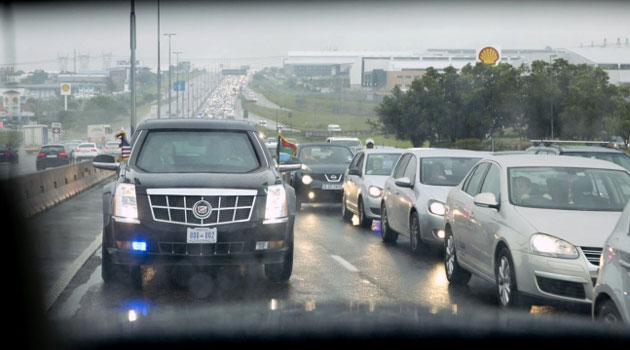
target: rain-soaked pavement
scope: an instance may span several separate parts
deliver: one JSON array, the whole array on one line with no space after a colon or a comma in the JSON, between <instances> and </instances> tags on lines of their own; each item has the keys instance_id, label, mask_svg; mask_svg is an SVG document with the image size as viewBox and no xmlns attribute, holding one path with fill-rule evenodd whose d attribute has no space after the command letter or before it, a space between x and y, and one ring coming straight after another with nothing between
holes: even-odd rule
<instances>
[{"instance_id":1,"label":"rain-soaked pavement","mask_svg":"<svg viewBox=\"0 0 630 350\"><path fill-rule=\"evenodd\" d=\"M289 283L279 285L266 281L261 267L191 268L143 267L143 289L135 290L123 285L105 286L101 279L101 249L93 244L101 232L101 191L99 186L31 220L39 230L38 234L50 238L41 244L40 263L44 268L46 287L58 286L64 272L77 263L76 258L88 248L90 254L80 264L77 272L64 286L50 303L49 316L53 320L92 317L106 311L146 310L173 307L179 310L191 310L201 306L215 306L254 302L273 303L294 303L315 306L322 303L343 301L380 304L393 304L408 303L425 307L434 312L445 310L456 313L483 307L489 313L500 313L492 284L473 277L467 287L459 288L448 287L441 254L412 255L408 240L401 235L397 244L383 244L376 226L371 229L361 228L342 222L338 205L305 205L296 217L294 268ZM536 306L531 309L531 314L570 315L586 319L590 317L587 308Z\"/></svg>"}]
</instances>

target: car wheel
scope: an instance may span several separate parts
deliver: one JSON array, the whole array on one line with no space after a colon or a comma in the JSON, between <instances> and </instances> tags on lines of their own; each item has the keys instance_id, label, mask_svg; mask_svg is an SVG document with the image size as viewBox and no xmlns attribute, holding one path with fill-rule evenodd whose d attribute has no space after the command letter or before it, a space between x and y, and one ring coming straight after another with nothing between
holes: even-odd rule
<instances>
[{"instance_id":1,"label":"car wheel","mask_svg":"<svg viewBox=\"0 0 630 350\"><path fill-rule=\"evenodd\" d=\"M383 241L388 243L392 243L396 242L399 234L390 228L385 204L383 203L381 207L381 236Z\"/></svg>"},{"instance_id":2,"label":"car wheel","mask_svg":"<svg viewBox=\"0 0 630 350\"><path fill-rule=\"evenodd\" d=\"M445 263L445 270L447 278L450 284L455 285L464 285L468 283L471 277L471 273L461 267L458 263L456 253L454 238L452 232L448 229L446 230L445 249L444 259Z\"/></svg>"},{"instance_id":3,"label":"car wheel","mask_svg":"<svg viewBox=\"0 0 630 350\"><path fill-rule=\"evenodd\" d=\"M358 199L358 206L359 218L360 226L364 228L366 228L370 227L372 223L372 219L367 219L365 215L365 209L364 207L363 200L360 196Z\"/></svg>"},{"instance_id":4,"label":"car wheel","mask_svg":"<svg viewBox=\"0 0 630 350\"><path fill-rule=\"evenodd\" d=\"M341 208L342 214L342 218L344 222L351 222L352 216L353 218L353 213L347 209L346 200L346 196L344 191L342 194L342 203Z\"/></svg>"},{"instance_id":5,"label":"car wheel","mask_svg":"<svg viewBox=\"0 0 630 350\"><path fill-rule=\"evenodd\" d=\"M518 291L516 281L514 266L509 250L505 247L503 247L500 252L495 263L495 275L498 299L501 307L504 308L509 308L530 309L531 305L526 302L524 296Z\"/></svg>"},{"instance_id":6,"label":"car wheel","mask_svg":"<svg viewBox=\"0 0 630 350\"><path fill-rule=\"evenodd\" d=\"M422 251L424 247L422 243L422 237L421 239L419 220L417 212L414 211L411 216L410 225L410 245L411 249L414 254L418 254Z\"/></svg>"},{"instance_id":7,"label":"car wheel","mask_svg":"<svg viewBox=\"0 0 630 350\"><path fill-rule=\"evenodd\" d=\"M283 262L278 264L264 264L264 271L265 275L269 281L276 283L280 283L288 281L291 277L293 264L293 243L291 242L290 248L288 253L286 254Z\"/></svg>"},{"instance_id":8,"label":"car wheel","mask_svg":"<svg viewBox=\"0 0 630 350\"><path fill-rule=\"evenodd\" d=\"M597 306L596 313L597 319L611 324L619 324L623 322L622 318L617 308L613 301L609 299L602 303Z\"/></svg>"}]
</instances>

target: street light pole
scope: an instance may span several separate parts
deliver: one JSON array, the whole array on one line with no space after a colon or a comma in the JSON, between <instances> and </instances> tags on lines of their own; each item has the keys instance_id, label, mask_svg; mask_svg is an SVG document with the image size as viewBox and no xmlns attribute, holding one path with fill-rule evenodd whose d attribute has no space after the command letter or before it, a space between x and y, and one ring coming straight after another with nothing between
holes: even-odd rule
<instances>
[{"instance_id":1,"label":"street light pole","mask_svg":"<svg viewBox=\"0 0 630 350\"><path fill-rule=\"evenodd\" d=\"M131 60L130 73L131 111L131 116L130 135L133 135L136 125L136 76L135 72L136 66L135 62L136 36L135 8L135 0L131 0L130 27L130 40Z\"/></svg>"},{"instance_id":2,"label":"street light pole","mask_svg":"<svg viewBox=\"0 0 630 350\"><path fill-rule=\"evenodd\" d=\"M172 114L171 109L171 94L172 90L171 69L171 36L175 35L177 34L171 33L165 33L164 36L168 36L169 38L169 80L168 97L168 101L169 105L168 112L169 113L168 118L171 118Z\"/></svg>"},{"instance_id":3,"label":"street light pole","mask_svg":"<svg viewBox=\"0 0 630 350\"><path fill-rule=\"evenodd\" d=\"M550 93L550 102L551 122L550 128L551 134L551 138L553 141L554 135L554 125L553 120L554 122L553 109L553 94ZM550 61L550 88L553 89L552 77L553 75L553 69L551 59L553 57L557 57L557 55L553 54L555 55L550 55L549 59Z\"/></svg>"},{"instance_id":4,"label":"street light pole","mask_svg":"<svg viewBox=\"0 0 630 350\"><path fill-rule=\"evenodd\" d=\"M157 0L157 115L159 120L161 117L161 77L160 56L160 9L159 4L160 6L159 0Z\"/></svg>"},{"instance_id":5,"label":"street light pole","mask_svg":"<svg viewBox=\"0 0 630 350\"><path fill-rule=\"evenodd\" d=\"M179 55L183 52L179 51L176 51L178 52L172 52L177 55L176 56L176 82L177 86L176 95L176 117L179 117L179 86Z\"/></svg>"}]
</instances>

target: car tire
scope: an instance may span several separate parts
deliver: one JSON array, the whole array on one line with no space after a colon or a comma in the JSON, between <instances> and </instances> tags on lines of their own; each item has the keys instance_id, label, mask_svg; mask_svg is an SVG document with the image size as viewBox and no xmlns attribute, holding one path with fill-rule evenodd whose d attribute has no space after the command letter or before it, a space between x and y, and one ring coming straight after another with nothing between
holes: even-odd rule
<instances>
[{"instance_id":1,"label":"car tire","mask_svg":"<svg viewBox=\"0 0 630 350\"><path fill-rule=\"evenodd\" d=\"M387 243L395 243L398 237L398 233L390 228L385 205L384 202L381 207L381 236L383 241Z\"/></svg>"},{"instance_id":2,"label":"car tire","mask_svg":"<svg viewBox=\"0 0 630 350\"><path fill-rule=\"evenodd\" d=\"M445 269L447 279L451 285L466 285L469 281L471 277L471 273L460 266L457 260L454 237L449 227L446 231L444 255Z\"/></svg>"},{"instance_id":3,"label":"car tire","mask_svg":"<svg viewBox=\"0 0 630 350\"><path fill-rule=\"evenodd\" d=\"M413 211L411 215L410 222L410 245L411 251L415 254L419 254L427 249L424 244L421 237L420 224L418 214L416 211Z\"/></svg>"},{"instance_id":4,"label":"car tire","mask_svg":"<svg viewBox=\"0 0 630 350\"><path fill-rule=\"evenodd\" d=\"M267 279L272 282L277 283L282 283L287 282L290 278L292 273L293 261L293 244L291 241L289 250L285 257L283 262L278 264L264 264L264 272Z\"/></svg>"},{"instance_id":5,"label":"car tire","mask_svg":"<svg viewBox=\"0 0 630 350\"><path fill-rule=\"evenodd\" d=\"M610 324L617 324L624 323L620 313L612 300L609 299L597 305L596 310L596 315L597 319L606 322Z\"/></svg>"},{"instance_id":6,"label":"car tire","mask_svg":"<svg viewBox=\"0 0 630 350\"><path fill-rule=\"evenodd\" d=\"M370 227L372 223L371 219L366 218L365 212L365 208L364 206L362 197L358 197L358 202L359 222L361 227L366 228Z\"/></svg>"},{"instance_id":7,"label":"car tire","mask_svg":"<svg viewBox=\"0 0 630 350\"><path fill-rule=\"evenodd\" d=\"M346 196L344 191L342 194L342 199L341 212L342 218L344 222L351 222L352 216L353 218L353 214L352 212L348 210L346 203Z\"/></svg>"},{"instance_id":8,"label":"car tire","mask_svg":"<svg viewBox=\"0 0 630 350\"><path fill-rule=\"evenodd\" d=\"M502 247L495 262L495 272L496 288L499 304L501 308L507 308L528 310L532 307L526 300L526 299L518 290L515 274L515 266L508 248Z\"/></svg>"}]
</instances>

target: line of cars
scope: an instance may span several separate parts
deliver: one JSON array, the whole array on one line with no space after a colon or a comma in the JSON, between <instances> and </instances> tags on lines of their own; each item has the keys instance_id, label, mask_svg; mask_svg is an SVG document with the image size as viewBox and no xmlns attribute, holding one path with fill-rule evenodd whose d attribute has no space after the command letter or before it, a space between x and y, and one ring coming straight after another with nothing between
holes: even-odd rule
<instances>
[{"instance_id":1,"label":"line of cars","mask_svg":"<svg viewBox=\"0 0 630 350\"><path fill-rule=\"evenodd\" d=\"M106 142L101 151L95 142L84 142L81 140L72 140L68 142L56 144L50 144L42 146L36 157L36 170L44 170L48 168L61 166L92 159L101 154L107 154L115 156L120 156L122 152L117 141Z\"/></svg>"},{"instance_id":2,"label":"line of cars","mask_svg":"<svg viewBox=\"0 0 630 350\"><path fill-rule=\"evenodd\" d=\"M328 144L301 144L295 156L301 160L302 168L291 175L291 183L296 192L298 211L302 203L341 203L341 215L344 220L368 228L374 220L380 220L381 238L386 242L396 242L399 235L408 236L413 253L443 250L446 276L452 285L465 285L473 275L495 284L500 307L528 308L532 305L564 302L591 305L593 318L630 322L630 208L630 174L626 165L628 156L616 150L590 146L562 146L562 151L545 156L535 155L550 145L536 145L526 152L494 153L444 149L362 150L353 155L348 146Z\"/></svg>"}]
</instances>

